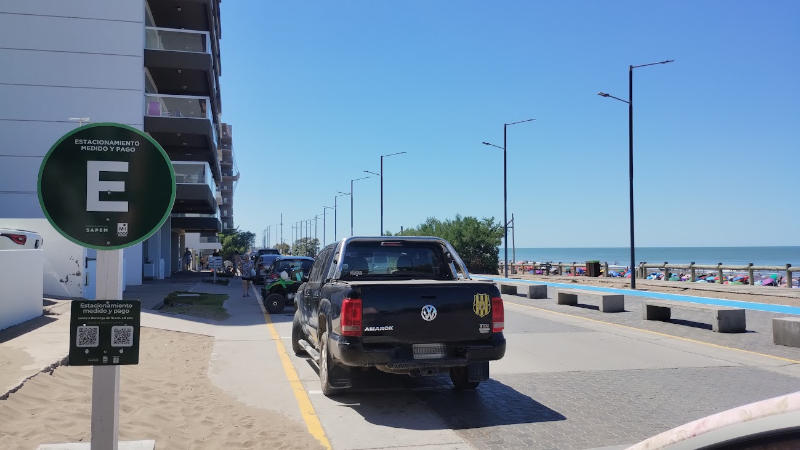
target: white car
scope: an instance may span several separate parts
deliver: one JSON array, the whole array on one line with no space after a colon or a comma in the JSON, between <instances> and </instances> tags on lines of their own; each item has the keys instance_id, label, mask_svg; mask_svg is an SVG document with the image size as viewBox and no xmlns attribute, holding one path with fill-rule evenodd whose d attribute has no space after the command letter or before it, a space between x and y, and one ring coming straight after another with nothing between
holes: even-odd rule
<instances>
[{"instance_id":1,"label":"white car","mask_svg":"<svg viewBox=\"0 0 800 450\"><path fill-rule=\"evenodd\" d=\"M22 230L0 228L0 250L29 249L37 249L42 248L43 241L41 237L38 233L30 231Z\"/></svg>"}]
</instances>

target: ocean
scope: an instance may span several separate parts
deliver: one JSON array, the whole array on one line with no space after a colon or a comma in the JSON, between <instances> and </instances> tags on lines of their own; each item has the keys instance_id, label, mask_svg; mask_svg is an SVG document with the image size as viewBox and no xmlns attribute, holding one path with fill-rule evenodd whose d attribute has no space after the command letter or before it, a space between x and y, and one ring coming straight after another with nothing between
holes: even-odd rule
<instances>
[{"instance_id":1,"label":"ocean","mask_svg":"<svg viewBox=\"0 0 800 450\"><path fill-rule=\"evenodd\" d=\"M782 266L788 263L800 267L800 246L767 246L765 247L636 247L636 263L644 261L652 263L668 262L678 264L687 264L691 262L698 264L710 264L745 265L751 262L755 265L771 265ZM612 265L629 265L630 255L628 247L598 247L596 248L516 248L516 261L557 262L583 262L590 260L606 261ZM499 261L503 261L503 248L500 246ZM512 260L512 247L508 248L508 259Z\"/></svg>"}]
</instances>

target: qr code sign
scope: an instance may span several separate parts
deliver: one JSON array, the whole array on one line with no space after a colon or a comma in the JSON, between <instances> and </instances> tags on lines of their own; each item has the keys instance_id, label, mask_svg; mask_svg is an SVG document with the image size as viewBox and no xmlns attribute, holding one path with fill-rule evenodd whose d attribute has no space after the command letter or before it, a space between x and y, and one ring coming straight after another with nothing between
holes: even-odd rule
<instances>
[{"instance_id":1,"label":"qr code sign","mask_svg":"<svg viewBox=\"0 0 800 450\"><path fill-rule=\"evenodd\" d=\"M111 331L111 347L129 347L133 346L133 338L134 330L133 326L112 326Z\"/></svg>"},{"instance_id":2,"label":"qr code sign","mask_svg":"<svg viewBox=\"0 0 800 450\"><path fill-rule=\"evenodd\" d=\"M76 346L80 348L98 347L99 343L99 326L83 326L78 326L77 329L76 342Z\"/></svg>"}]
</instances>

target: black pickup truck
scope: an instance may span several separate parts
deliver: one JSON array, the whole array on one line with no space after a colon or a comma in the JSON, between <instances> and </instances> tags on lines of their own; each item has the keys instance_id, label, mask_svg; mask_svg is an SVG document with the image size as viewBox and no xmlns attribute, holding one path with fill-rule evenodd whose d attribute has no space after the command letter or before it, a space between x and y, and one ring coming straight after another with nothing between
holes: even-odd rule
<instances>
[{"instance_id":1,"label":"black pickup truck","mask_svg":"<svg viewBox=\"0 0 800 450\"><path fill-rule=\"evenodd\" d=\"M351 373L358 368L375 368L388 373L428 376L447 371L456 389L472 389L489 377L489 361L503 358L505 350L503 303L495 284L472 280L460 257L447 241L433 237L353 237L325 247L316 258L309 275L295 297L297 307L292 330L292 344L295 354L307 353L318 361L322 392L330 396L351 387Z\"/></svg>"}]
</instances>

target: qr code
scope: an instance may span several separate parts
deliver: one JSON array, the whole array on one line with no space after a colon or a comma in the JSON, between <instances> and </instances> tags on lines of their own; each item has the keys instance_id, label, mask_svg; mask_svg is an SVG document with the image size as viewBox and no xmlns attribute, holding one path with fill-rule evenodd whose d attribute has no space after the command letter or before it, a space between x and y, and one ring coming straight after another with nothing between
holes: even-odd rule
<instances>
[{"instance_id":1,"label":"qr code","mask_svg":"<svg viewBox=\"0 0 800 450\"><path fill-rule=\"evenodd\" d=\"M111 331L111 347L129 347L133 346L133 326L112 326Z\"/></svg>"},{"instance_id":2,"label":"qr code","mask_svg":"<svg viewBox=\"0 0 800 450\"><path fill-rule=\"evenodd\" d=\"M126 237L128 234L128 223L117 223L117 233L118 237Z\"/></svg>"},{"instance_id":3,"label":"qr code","mask_svg":"<svg viewBox=\"0 0 800 450\"><path fill-rule=\"evenodd\" d=\"M78 326L77 329L76 342L76 346L80 348L94 347L98 347L99 343L99 326L85 326Z\"/></svg>"}]
</instances>

